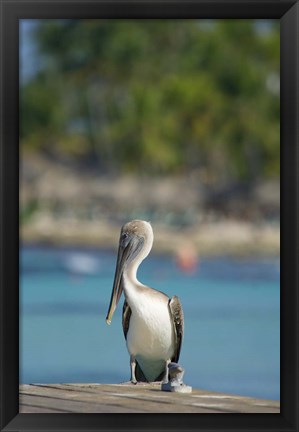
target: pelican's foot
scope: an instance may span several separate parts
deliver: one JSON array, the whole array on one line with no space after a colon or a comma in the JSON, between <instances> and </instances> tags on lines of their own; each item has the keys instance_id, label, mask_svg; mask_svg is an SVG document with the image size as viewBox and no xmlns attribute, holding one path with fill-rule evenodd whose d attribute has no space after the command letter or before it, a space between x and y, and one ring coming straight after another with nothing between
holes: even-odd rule
<instances>
[{"instance_id":1,"label":"pelican's foot","mask_svg":"<svg viewBox=\"0 0 299 432\"><path fill-rule=\"evenodd\" d=\"M184 371L183 367L176 363L173 362L168 365L169 371L169 381L165 383L163 381L161 385L161 390L163 391L174 392L187 393L191 393L192 391L192 387L188 386L183 383L183 379Z\"/></svg>"},{"instance_id":2,"label":"pelican's foot","mask_svg":"<svg viewBox=\"0 0 299 432\"><path fill-rule=\"evenodd\" d=\"M121 382L118 384L123 385L134 385L132 384L136 385L137 384L137 380L136 382L131 381L133 380L129 380L127 381Z\"/></svg>"},{"instance_id":3,"label":"pelican's foot","mask_svg":"<svg viewBox=\"0 0 299 432\"><path fill-rule=\"evenodd\" d=\"M137 380L131 380L130 383L136 385L138 383Z\"/></svg>"},{"instance_id":4,"label":"pelican's foot","mask_svg":"<svg viewBox=\"0 0 299 432\"><path fill-rule=\"evenodd\" d=\"M171 392L186 393L191 393L192 391L192 387L190 386L185 385L184 383L180 383L179 385L175 385L169 382L165 384L162 384L161 389L163 391Z\"/></svg>"}]
</instances>

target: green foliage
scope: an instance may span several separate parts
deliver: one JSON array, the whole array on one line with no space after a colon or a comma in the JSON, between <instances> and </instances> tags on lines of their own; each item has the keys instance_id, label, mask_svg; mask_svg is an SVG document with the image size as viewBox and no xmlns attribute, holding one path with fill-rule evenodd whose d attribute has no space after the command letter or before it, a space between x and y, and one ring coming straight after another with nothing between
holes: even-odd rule
<instances>
[{"instance_id":1,"label":"green foliage","mask_svg":"<svg viewBox=\"0 0 299 432\"><path fill-rule=\"evenodd\" d=\"M201 169L218 179L247 179L279 175L279 24L275 21L259 22L252 20L222 20L216 21L198 20L48 20L39 22L34 33L41 65L40 71L21 88L21 138L24 149L39 149L50 146L57 154L91 158L103 169L110 171L158 174L187 172Z\"/></svg>"}]
</instances>

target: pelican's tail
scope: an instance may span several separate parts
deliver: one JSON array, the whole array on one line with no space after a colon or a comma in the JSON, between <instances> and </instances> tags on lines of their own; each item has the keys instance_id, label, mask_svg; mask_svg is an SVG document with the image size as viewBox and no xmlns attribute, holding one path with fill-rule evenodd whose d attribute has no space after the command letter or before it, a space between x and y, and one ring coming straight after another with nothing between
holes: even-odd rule
<instances>
[{"instance_id":1,"label":"pelican's tail","mask_svg":"<svg viewBox=\"0 0 299 432\"><path fill-rule=\"evenodd\" d=\"M145 368L146 374L143 371L137 359L136 361L136 366L135 375L138 382L157 382L162 380L164 376L165 371L163 366L163 362L159 362L158 364L153 362L149 362L145 363L142 360L143 367ZM151 366L156 366L152 370Z\"/></svg>"},{"instance_id":2,"label":"pelican's tail","mask_svg":"<svg viewBox=\"0 0 299 432\"><path fill-rule=\"evenodd\" d=\"M148 382L148 381L145 377L139 364L137 360L136 362L136 367L135 372L136 380L139 382Z\"/></svg>"}]
</instances>

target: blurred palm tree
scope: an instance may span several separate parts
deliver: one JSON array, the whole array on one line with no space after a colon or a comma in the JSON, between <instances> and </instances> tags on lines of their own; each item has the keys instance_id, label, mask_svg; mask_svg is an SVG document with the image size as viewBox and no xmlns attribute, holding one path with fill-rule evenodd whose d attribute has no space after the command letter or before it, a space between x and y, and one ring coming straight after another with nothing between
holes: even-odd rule
<instances>
[{"instance_id":1,"label":"blurred palm tree","mask_svg":"<svg viewBox=\"0 0 299 432\"><path fill-rule=\"evenodd\" d=\"M279 21L226 20L42 20L34 27L32 36L36 42L39 67L37 73L22 85L20 110L21 140L24 151L47 151L54 155L94 165L101 172L134 172L138 174L173 174L197 171L204 173L207 181L235 179L248 180L279 175Z\"/></svg>"}]
</instances>

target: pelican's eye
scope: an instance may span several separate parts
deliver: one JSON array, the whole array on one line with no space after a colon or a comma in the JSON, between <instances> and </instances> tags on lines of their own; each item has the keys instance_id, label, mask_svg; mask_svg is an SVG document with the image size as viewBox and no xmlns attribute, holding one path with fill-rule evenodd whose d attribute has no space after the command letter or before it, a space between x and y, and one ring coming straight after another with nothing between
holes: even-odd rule
<instances>
[{"instance_id":1,"label":"pelican's eye","mask_svg":"<svg viewBox=\"0 0 299 432\"><path fill-rule=\"evenodd\" d=\"M125 232L121 234L121 240L124 244L126 242L129 236L128 233Z\"/></svg>"}]
</instances>

